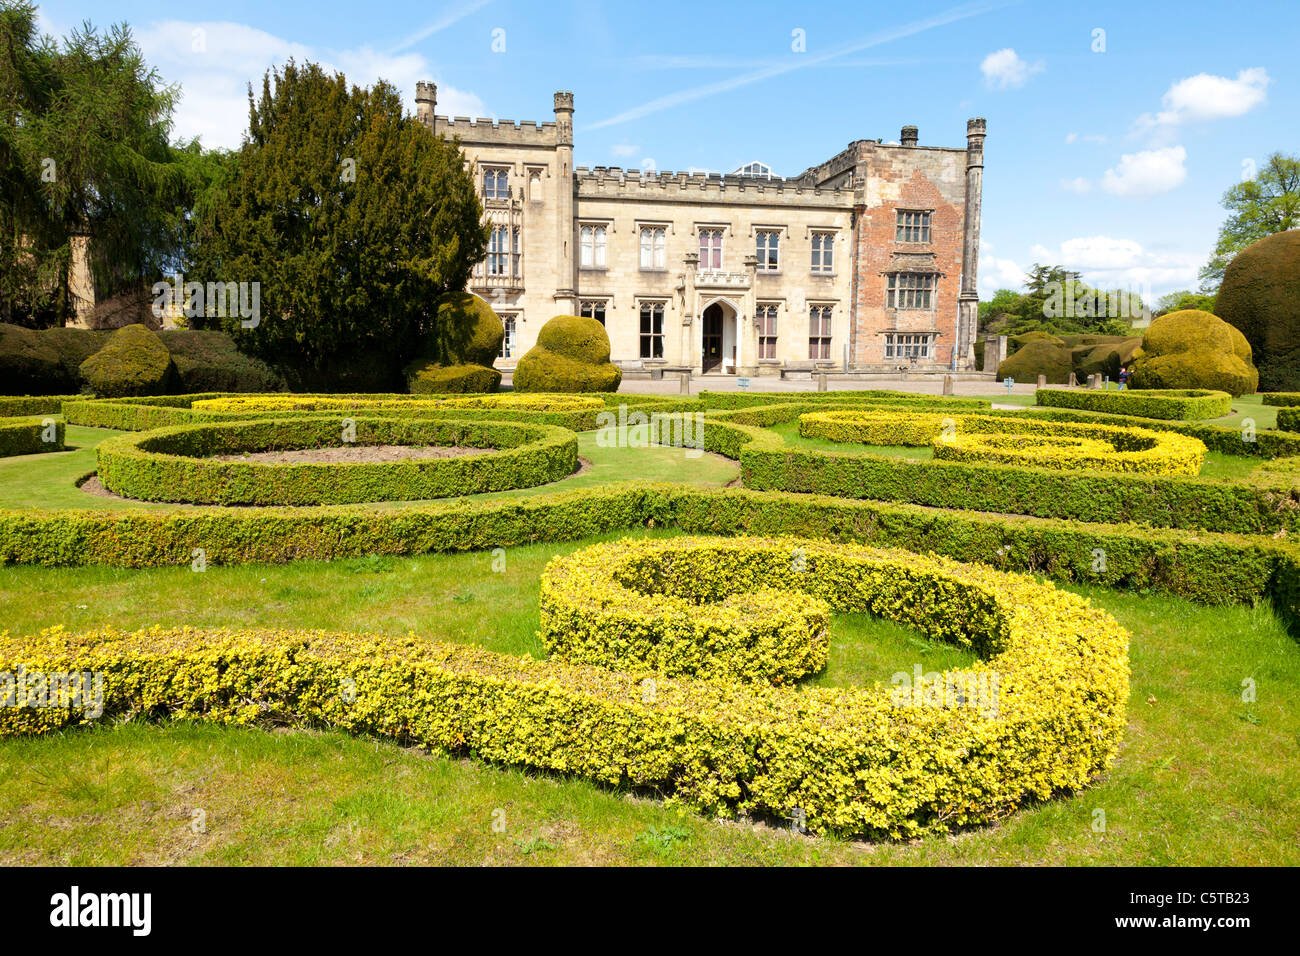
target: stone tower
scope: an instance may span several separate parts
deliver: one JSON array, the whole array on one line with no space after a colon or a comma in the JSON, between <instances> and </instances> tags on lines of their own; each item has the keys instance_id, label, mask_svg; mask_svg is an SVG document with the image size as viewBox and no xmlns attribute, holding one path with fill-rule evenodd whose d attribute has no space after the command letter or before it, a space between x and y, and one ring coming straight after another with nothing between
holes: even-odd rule
<instances>
[{"instance_id":1,"label":"stone tower","mask_svg":"<svg viewBox=\"0 0 1300 956\"><path fill-rule=\"evenodd\" d=\"M982 118L970 118L967 124L967 141L963 254L959 303L959 321L957 367L974 368L974 343L978 320L978 294L977 285L982 193L983 153L986 134L986 120Z\"/></svg>"},{"instance_id":2,"label":"stone tower","mask_svg":"<svg viewBox=\"0 0 1300 956\"><path fill-rule=\"evenodd\" d=\"M557 201L556 224L556 244L558 263L556 279L557 286L554 298L557 312L563 314L575 314L577 310L574 244L576 240L574 214L573 120L574 104L573 92L557 90L554 94L554 109L556 129L556 187Z\"/></svg>"},{"instance_id":3,"label":"stone tower","mask_svg":"<svg viewBox=\"0 0 1300 956\"><path fill-rule=\"evenodd\" d=\"M416 117L432 130L434 126L434 119L436 108L436 98L437 88L435 83L427 81L417 82L415 98L416 104Z\"/></svg>"}]
</instances>

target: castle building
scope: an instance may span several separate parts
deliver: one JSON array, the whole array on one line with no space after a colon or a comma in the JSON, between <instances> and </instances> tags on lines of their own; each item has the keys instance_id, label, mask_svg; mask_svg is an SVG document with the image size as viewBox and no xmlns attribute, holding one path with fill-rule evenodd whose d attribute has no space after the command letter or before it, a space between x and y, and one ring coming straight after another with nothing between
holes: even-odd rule
<instances>
[{"instance_id":1,"label":"castle building","mask_svg":"<svg viewBox=\"0 0 1300 956\"><path fill-rule=\"evenodd\" d=\"M573 94L554 93L554 122L518 122L436 116L436 86L426 82L417 85L417 117L438 135L458 140L480 193L491 233L488 255L474 270L469 289L491 302L508 331L498 367L509 368L534 344L541 326L556 314L582 314L602 321L610 337L613 360L632 373L690 370L700 374L791 375L818 369L859 372L972 370L985 120L969 119L964 148L919 146L917 127L903 127L899 144L857 139L833 158L792 178L780 178L756 161L728 175L574 167Z\"/></svg>"}]
</instances>

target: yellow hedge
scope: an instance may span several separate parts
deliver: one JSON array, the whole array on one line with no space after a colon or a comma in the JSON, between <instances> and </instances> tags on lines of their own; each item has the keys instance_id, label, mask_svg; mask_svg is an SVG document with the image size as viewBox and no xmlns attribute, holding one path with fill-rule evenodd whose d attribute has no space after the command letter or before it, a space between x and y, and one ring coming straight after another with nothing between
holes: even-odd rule
<instances>
[{"instance_id":1,"label":"yellow hedge","mask_svg":"<svg viewBox=\"0 0 1300 956\"><path fill-rule=\"evenodd\" d=\"M1033 415L1021 418L905 411L905 410L856 410L807 412L799 417L801 436L845 443L916 446L933 445L935 459L975 463L996 463L1053 468L1080 469L1148 474L1194 476L1199 474L1207 449L1200 439L1179 433L1136 427L1047 420Z\"/></svg>"},{"instance_id":2,"label":"yellow hedge","mask_svg":"<svg viewBox=\"0 0 1300 956\"><path fill-rule=\"evenodd\" d=\"M209 719L220 723L325 726L477 755L482 759L575 775L612 785L657 789L679 804L710 814L804 815L813 831L908 838L1001 819L1023 803L1083 787L1113 759L1124 727L1128 687L1127 634L1111 616L1030 577L929 557L800 539L699 539L674 542L660 557L644 552L667 576L642 588L698 597L766 581L819 598L837 610L868 610L974 647L988 658L966 671L934 675L914 686L795 690L757 682L669 677L654 673L505 656L474 647L401 639L293 631L161 629L126 634L106 629L73 636L58 628L29 639L0 635L0 671L9 676L0 713L0 735L48 732L97 719L135 715ZM85 673L93 696L69 706L50 690L52 677ZM585 574L580 564L552 566L549 581ZM690 576L714 568L703 584Z\"/></svg>"}]
</instances>

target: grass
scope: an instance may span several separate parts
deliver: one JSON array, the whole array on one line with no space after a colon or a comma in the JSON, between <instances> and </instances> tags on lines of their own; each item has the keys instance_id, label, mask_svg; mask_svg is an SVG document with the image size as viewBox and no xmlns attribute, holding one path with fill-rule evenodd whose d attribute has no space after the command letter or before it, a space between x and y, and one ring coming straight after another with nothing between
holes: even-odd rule
<instances>
[{"instance_id":1,"label":"grass","mask_svg":"<svg viewBox=\"0 0 1300 956\"><path fill-rule=\"evenodd\" d=\"M1116 765L1086 791L1022 810L995 827L903 845L799 837L772 828L711 821L578 780L524 772L327 732L278 732L174 723L134 723L0 743L0 863L497 864L790 864L1300 864L1300 711L1300 650L1268 607L1206 608L1173 598L1077 588L1133 632L1130 724ZM507 653L541 653L535 637L537 576L548 558L580 544L525 546L507 551L504 572L492 572L489 553L191 570L2 569L0 587L8 629L24 633L50 624L140 626L158 622L365 629L479 643ZM857 686L915 666L936 670L968 660L961 652L869 616L843 615L834 619L830 665L813 683ZM1241 699L1246 679L1256 682L1255 701ZM1105 811L1106 832L1093 831L1096 809Z\"/></svg>"},{"instance_id":2,"label":"grass","mask_svg":"<svg viewBox=\"0 0 1300 956\"><path fill-rule=\"evenodd\" d=\"M993 827L904 845L803 837L774 828L708 820L593 784L332 733L127 722L42 738L0 741L0 864L720 864L1205 865L1300 864L1300 709L1300 650L1268 606L1207 608L1171 597L1074 588L1114 615L1133 634L1130 723L1116 764L1084 792L1026 808ZM536 611L539 573L550 558L595 540L508 548L499 572L490 553L368 558L269 566L148 569L0 567L0 628L27 634L46 626L259 625L418 634L432 639L476 643L504 653L541 655ZM829 665L808 684L858 687L903 671L961 666L970 655L869 615L836 616ZM71 482L94 467L94 444L112 432L72 427L67 434L76 451L0 460L0 507L147 507L85 496ZM736 475L736 464L710 456L688 460L679 449L600 449L591 433L580 438L591 469L559 484L506 496L644 478L724 484ZM1268 410L1254 399L1234 402L1234 415L1264 421ZM1254 461L1211 455L1206 468L1222 471ZM793 445L846 448L799 438L796 425L778 428ZM927 449L860 449L863 454L929 454ZM1095 829L1098 809L1105 813L1105 831Z\"/></svg>"}]
</instances>

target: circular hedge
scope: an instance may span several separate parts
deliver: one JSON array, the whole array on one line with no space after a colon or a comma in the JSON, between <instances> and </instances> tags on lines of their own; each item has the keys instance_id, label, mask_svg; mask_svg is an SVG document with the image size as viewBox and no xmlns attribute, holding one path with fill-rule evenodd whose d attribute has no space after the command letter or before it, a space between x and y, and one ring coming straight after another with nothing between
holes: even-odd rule
<instances>
[{"instance_id":1,"label":"circular hedge","mask_svg":"<svg viewBox=\"0 0 1300 956\"><path fill-rule=\"evenodd\" d=\"M108 439L98 448L98 474L103 485L113 493L138 500L231 505L309 505L432 499L530 487L564 479L577 469L577 440L573 432L560 427L537 424L396 418L330 418L283 419L182 425ZM213 460L214 455L341 446L349 425L356 445L444 445L485 449L484 454L387 462L277 464Z\"/></svg>"},{"instance_id":2,"label":"circular hedge","mask_svg":"<svg viewBox=\"0 0 1300 956\"><path fill-rule=\"evenodd\" d=\"M1259 371L1259 387L1264 390L1300 390L1300 229L1265 236L1236 255L1228 265L1215 301L1214 313L1242 332L1254 353L1254 361Z\"/></svg>"},{"instance_id":3,"label":"circular hedge","mask_svg":"<svg viewBox=\"0 0 1300 956\"><path fill-rule=\"evenodd\" d=\"M811 412L799 416L801 436L872 445L932 446L935 460L996 463L1048 468L1141 473L1155 475L1198 475L1208 448L1196 437L1138 427L993 416L860 409Z\"/></svg>"}]
</instances>

